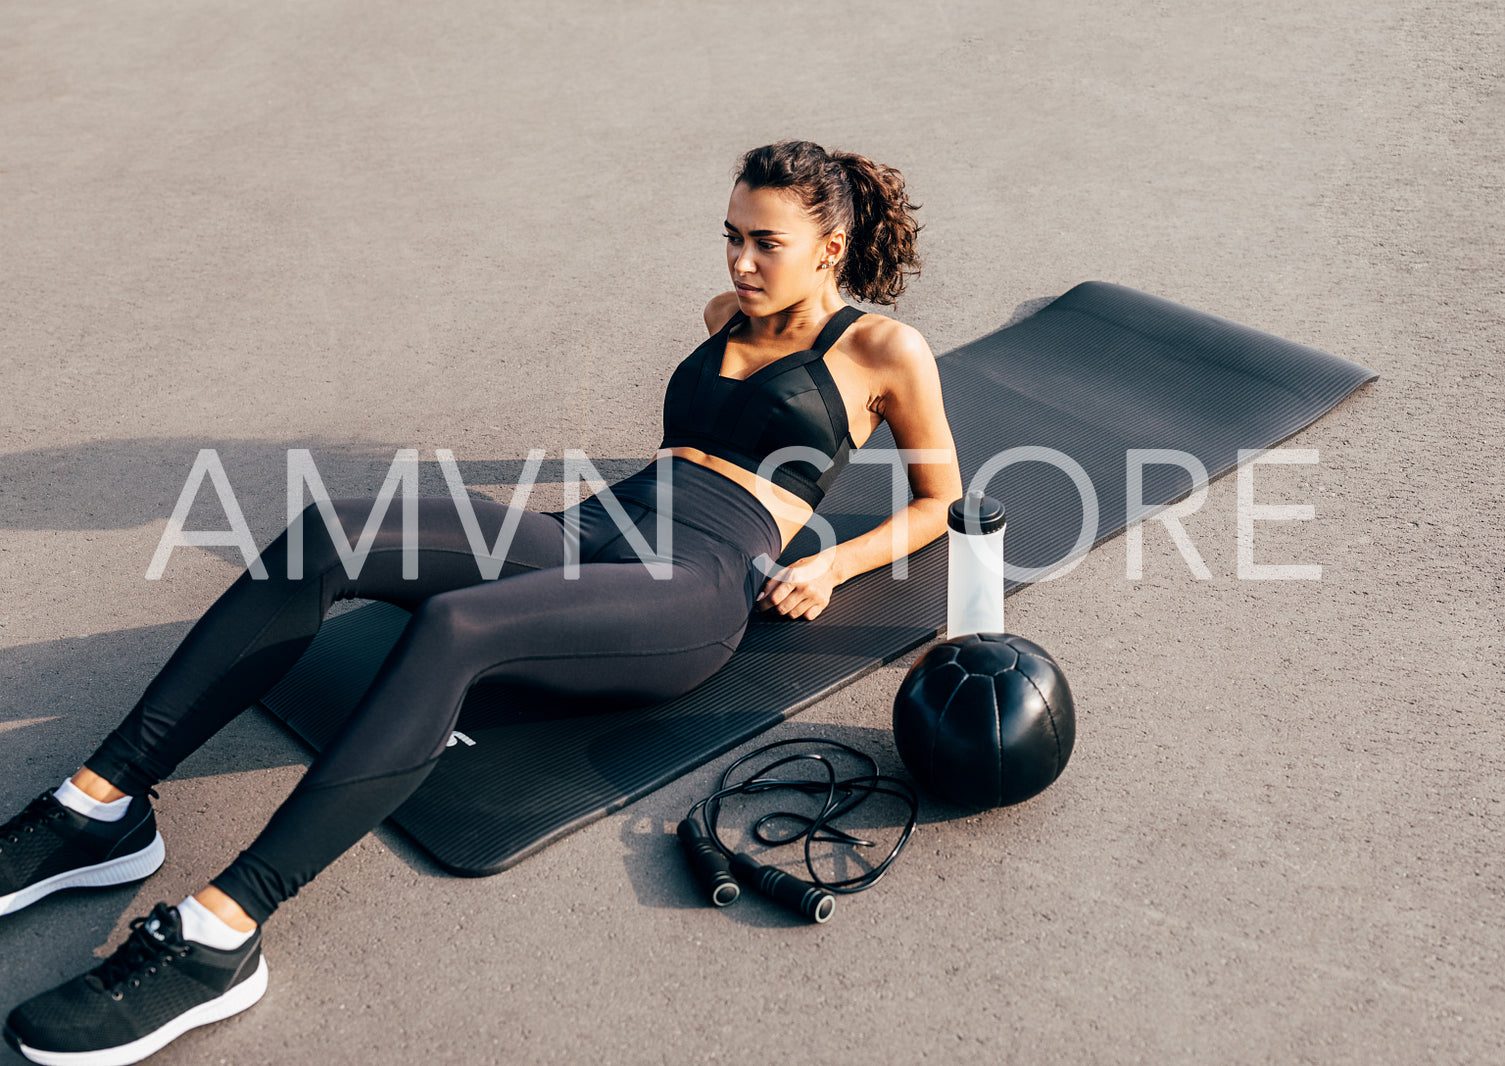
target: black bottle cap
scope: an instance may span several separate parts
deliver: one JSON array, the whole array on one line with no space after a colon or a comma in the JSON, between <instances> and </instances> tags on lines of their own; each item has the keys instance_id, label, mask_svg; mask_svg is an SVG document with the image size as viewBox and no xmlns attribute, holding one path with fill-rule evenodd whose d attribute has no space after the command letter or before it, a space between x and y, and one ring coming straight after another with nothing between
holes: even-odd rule
<instances>
[{"instance_id":1,"label":"black bottle cap","mask_svg":"<svg viewBox=\"0 0 1505 1066\"><path fill-rule=\"evenodd\" d=\"M948 527L959 532L978 534L988 534L1004 527L1006 518L1005 510L1001 502L985 495L980 490L972 489L962 498L953 502L948 509Z\"/></svg>"}]
</instances>

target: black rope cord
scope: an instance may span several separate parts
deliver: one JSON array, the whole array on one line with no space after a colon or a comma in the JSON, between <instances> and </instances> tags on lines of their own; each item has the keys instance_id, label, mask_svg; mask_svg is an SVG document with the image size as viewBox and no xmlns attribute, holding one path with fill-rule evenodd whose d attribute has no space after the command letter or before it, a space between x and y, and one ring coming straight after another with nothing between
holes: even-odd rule
<instances>
[{"instance_id":1,"label":"black rope cord","mask_svg":"<svg viewBox=\"0 0 1505 1066\"><path fill-rule=\"evenodd\" d=\"M738 898L732 875L818 922L828 919L834 904L832 893L854 893L871 887L883 877L904 848L916 825L919 803L913 787L905 781L878 773L877 763L869 755L840 742L810 736L777 741L745 754L726 767L716 791L692 805L679 831L697 876L719 906ZM823 797L820 811L813 816L791 811L777 811L762 815L752 827L751 836L766 847L778 847L804 840L803 857L811 880L804 882L735 852L723 842L718 832L722 801L733 796L752 795L785 790ZM877 847L876 843L854 835L833 824L835 819L851 812L876 793L904 800L911 812L898 840L883 860L858 876L826 881L816 871L811 853L812 843L819 841L858 847ZM824 745L847 753L864 763L870 773L839 779L831 761L819 752L806 752L784 755L733 784L732 775L741 765L772 750L795 744ZM797 763L814 763L824 771L824 780L771 776L778 768ZM800 827L779 836L771 832L770 826L780 821ZM703 833L695 819L698 811L705 822ZM712 846L723 858L718 861L710 852Z\"/></svg>"}]
</instances>

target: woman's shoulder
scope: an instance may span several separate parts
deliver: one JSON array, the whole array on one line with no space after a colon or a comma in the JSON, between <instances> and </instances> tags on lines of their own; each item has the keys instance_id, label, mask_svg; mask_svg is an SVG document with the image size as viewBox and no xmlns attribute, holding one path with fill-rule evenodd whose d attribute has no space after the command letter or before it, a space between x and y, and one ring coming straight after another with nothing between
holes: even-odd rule
<instances>
[{"instance_id":1,"label":"woman's shoulder","mask_svg":"<svg viewBox=\"0 0 1505 1066\"><path fill-rule=\"evenodd\" d=\"M706 306L703 315L708 334L713 335L721 329L739 308L736 290L729 290L712 297Z\"/></svg>"},{"instance_id":2,"label":"woman's shoulder","mask_svg":"<svg viewBox=\"0 0 1505 1066\"><path fill-rule=\"evenodd\" d=\"M850 328L852 335L850 346L854 357L875 369L884 370L901 369L918 361L933 361L935 357L921 332L913 326L880 313L868 311L854 321Z\"/></svg>"}]
</instances>

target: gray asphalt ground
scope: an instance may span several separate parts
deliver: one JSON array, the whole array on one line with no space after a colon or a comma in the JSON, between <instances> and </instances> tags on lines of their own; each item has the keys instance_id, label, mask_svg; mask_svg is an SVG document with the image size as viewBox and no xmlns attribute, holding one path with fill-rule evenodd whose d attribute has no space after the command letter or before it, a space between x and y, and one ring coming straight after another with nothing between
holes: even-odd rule
<instances>
[{"instance_id":1,"label":"gray asphalt ground","mask_svg":"<svg viewBox=\"0 0 1505 1066\"><path fill-rule=\"evenodd\" d=\"M720 912L697 903L668 831L726 763L721 759L491 879L449 878L390 828L369 836L282 909L265 932L272 987L253 1011L183 1037L155 1059L163 1063L914 1063L1480 1063L1505 1061L1502 905L1502 416L1501 4L1497 0L1046 3L465 2L248 4L11 0L0 14L0 735L6 815L63 778L120 717L242 563L232 549L179 549L158 582L143 576L198 449L215 447L259 545L283 528L286 449L310 448L332 495L374 494L397 447L484 461L504 500L529 448L584 449L607 477L631 472L657 447L666 375L703 335L700 307L728 284L720 236L732 168L742 150L793 135L899 166L923 207L925 272L895 310L941 353L1001 326L1019 306L1092 278L1126 284L1365 363L1382 375L1286 445L1319 450L1316 465L1256 467L1257 501L1313 505L1313 520L1257 524L1258 562L1321 565L1320 581L1238 579L1235 477L1220 479L1186 526L1213 576L1197 581L1159 525L1146 530L1144 577L1127 579L1122 537L1009 601L1009 627L1055 653L1078 695L1078 745L1062 780L1028 804L971 816L927 801L918 833L888 879L816 929L754 900ZM160 788L167 865L143 885L56 897L0 922L0 1006L9 1006L81 970L157 899L176 901L226 864L296 782L309 755L277 725L254 712L240 718ZM917 650L758 739L817 733L865 745L898 771L888 734L893 694ZM225 524L206 487L189 528ZM528 506L559 507L563 487L543 484Z\"/></svg>"}]
</instances>

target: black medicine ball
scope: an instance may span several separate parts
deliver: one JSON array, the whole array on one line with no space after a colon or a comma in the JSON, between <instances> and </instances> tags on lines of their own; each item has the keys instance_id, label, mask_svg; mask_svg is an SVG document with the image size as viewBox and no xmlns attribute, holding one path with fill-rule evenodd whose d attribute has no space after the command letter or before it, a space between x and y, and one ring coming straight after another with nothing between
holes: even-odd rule
<instances>
[{"instance_id":1,"label":"black medicine ball","mask_svg":"<svg viewBox=\"0 0 1505 1066\"><path fill-rule=\"evenodd\" d=\"M952 803L980 809L1015 804L1035 795L1055 781L1067 764L1074 742L1074 706L1067 682L1058 665L1042 647L1017 635L981 632L952 638L929 649L909 669L894 700L893 728L896 747L908 771L925 790Z\"/></svg>"}]
</instances>

